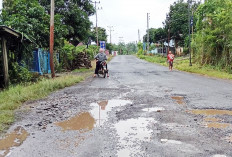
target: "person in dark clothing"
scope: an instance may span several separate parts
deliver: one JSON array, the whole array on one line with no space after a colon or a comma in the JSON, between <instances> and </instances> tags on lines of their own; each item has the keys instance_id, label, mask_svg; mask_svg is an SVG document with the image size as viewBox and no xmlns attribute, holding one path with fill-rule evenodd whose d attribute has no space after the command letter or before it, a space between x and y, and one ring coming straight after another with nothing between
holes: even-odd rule
<instances>
[{"instance_id":1,"label":"person in dark clothing","mask_svg":"<svg viewBox=\"0 0 232 157\"><path fill-rule=\"evenodd\" d=\"M100 65L102 61L106 61L107 59L105 52L104 54L104 49L100 48L99 51L99 52L94 58L98 61L96 63L96 67L94 76L95 78L98 73L98 69L99 70L101 65ZM107 72L107 77L109 77L109 75ZM106 68L107 70L107 66L106 64Z\"/></svg>"}]
</instances>

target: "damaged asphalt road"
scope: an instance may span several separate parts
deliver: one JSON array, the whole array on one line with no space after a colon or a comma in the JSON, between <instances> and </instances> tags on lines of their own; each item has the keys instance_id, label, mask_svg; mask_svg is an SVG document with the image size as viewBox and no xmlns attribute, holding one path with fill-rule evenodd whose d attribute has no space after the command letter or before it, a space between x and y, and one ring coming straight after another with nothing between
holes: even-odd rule
<instances>
[{"instance_id":1,"label":"damaged asphalt road","mask_svg":"<svg viewBox=\"0 0 232 157\"><path fill-rule=\"evenodd\" d=\"M46 99L25 103L18 112L18 120L9 130L7 135L0 140L0 156L19 157L130 157L184 157L188 156L195 157L227 157L232 156L231 141L232 143L232 82L228 81L205 77L177 71L169 72L167 67L157 65L140 60L133 56L116 56L109 64L110 78L90 78L83 82L76 85L59 91L52 94Z\"/></svg>"}]
</instances>

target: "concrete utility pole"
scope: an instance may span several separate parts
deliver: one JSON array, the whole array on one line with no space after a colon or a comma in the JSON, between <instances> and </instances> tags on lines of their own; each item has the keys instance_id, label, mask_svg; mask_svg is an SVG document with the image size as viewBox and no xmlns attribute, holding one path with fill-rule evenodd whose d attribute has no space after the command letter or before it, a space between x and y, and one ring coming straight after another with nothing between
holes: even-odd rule
<instances>
[{"instance_id":1,"label":"concrete utility pole","mask_svg":"<svg viewBox=\"0 0 232 157\"><path fill-rule=\"evenodd\" d=\"M147 51L149 51L149 23L150 17L150 13L147 13Z\"/></svg>"},{"instance_id":2,"label":"concrete utility pole","mask_svg":"<svg viewBox=\"0 0 232 157\"><path fill-rule=\"evenodd\" d=\"M100 4L100 0L99 2L95 1L94 2L90 1L95 4L96 16L96 33L97 47L99 45L98 38L98 28L97 21L98 23L97 10L103 9L101 8L97 8L97 4Z\"/></svg>"},{"instance_id":3,"label":"concrete utility pole","mask_svg":"<svg viewBox=\"0 0 232 157\"><path fill-rule=\"evenodd\" d=\"M122 43L123 41L123 37L119 37L119 43ZM122 53L121 50L122 52L121 48L121 44L120 46L120 55L122 55Z\"/></svg>"},{"instance_id":4,"label":"concrete utility pole","mask_svg":"<svg viewBox=\"0 0 232 157\"><path fill-rule=\"evenodd\" d=\"M141 42L140 37L140 32L138 28L138 42Z\"/></svg>"},{"instance_id":5,"label":"concrete utility pole","mask_svg":"<svg viewBox=\"0 0 232 157\"><path fill-rule=\"evenodd\" d=\"M112 35L111 37L111 32L115 30L112 30L113 26L108 26L110 33L110 44L112 44L112 39L111 41L112 37L111 39Z\"/></svg>"},{"instance_id":6,"label":"concrete utility pole","mask_svg":"<svg viewBox=\"0 0 232 157\"><path fill-rule=\"evenodd\" d=\"M51 5L50 20L50 61L51 75L53 79L55 76L54 68L53 57L54 40L54 6L55 8L54 0L51 0Z\"/></svg>"},{"instance_id":7,"label":"concrete utility pole","mask_svg":"<svg viewBox=\"0 0 232 157\"><path fill-rule=\"evenodd\" d=\"M189 45L188 50L190 56L189 59L189 66L192 66L191 57L191 35L190 37L191 33L191 23L190 10L190 5L191 1L189 0L188 1L188 14L189 18L188 22L189 28L189 40L188 47Z\"/></svg>"},{"instance_id":8,"label":"concrete utility pole","mask_svg":"<svg viewBox=\"0 0 232 157\"><path fill-rule=\"evenodd\" d=\"M170 41L170 18L168 14L167 13L166 17L168 21L167 20L168 24L168 48L166 54L167 52L167 56L170 50L170 43L169 45Z\"/></svg>"}]
</instances>

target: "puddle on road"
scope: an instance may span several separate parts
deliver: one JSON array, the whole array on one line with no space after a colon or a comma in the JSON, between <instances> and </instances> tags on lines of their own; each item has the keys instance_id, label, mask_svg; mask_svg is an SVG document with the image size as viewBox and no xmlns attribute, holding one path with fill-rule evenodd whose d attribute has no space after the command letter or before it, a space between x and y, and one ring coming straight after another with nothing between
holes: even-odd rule
<instances>
[{"instance_id":1,"label":"puddle on road","mask_svg":"<svg viewBox=\"0 0 232 157\"><path fill-rule=\"evenodd\" d=\"M217 155L213 155L212 157L228 157L225 155L215 154Z\"/></svg>"},{"instance_id":2,"label":"puddle on road","mask_svg":"<svg viewBox=\"0 0 232 157\"><path fill-rule=\"evenodd\" d=\"M18 126L12 133L6 134L6 136L2 139L0 139L0 155L4 157L5 156L9 153L11 148L14 147L20 146L23 142L24 141L25 141L29 134L28 133L23 127Z\"/></svg>"},{"instance_id":3,"label":"puddle on road","mask_svg":"<svg viewBox=\"0 0 232 157\"><path fill-rule=\"evenodd\" d=\"M89 112L83 112L74 117L71 118L65 121L55 123L56 125L61 127L64 131L69 130L78 130L87 131L91 130L95 127L102 125L108 118L108 114L107 113L116 107L120 107L129 104L133 103L132 102L128 100L106 100L96 103L92 103L90 106L94 108Z\"/></svg>"},{"instance_id":4,"label":"puddle on road","mask_svg":"<svg viewBox=\"0 0 232 157\"><path fill-rule=\"evenodd\" d=\"M205 116L212 115L232 115L232 111L228 110L222 110L210 109L206 109L204 110L195 110L189 111L192 113L198 115L207 115Z\"/></svg>"},{"instance_id":5,"label":"puddle on road","mask_svg":"<svg viewBox=\"0 0 232 157\"><path fill-rule=\"evenodd\" d=\"M221 119L212 117L211 117L204 118L204 121L207 122L216 122L223 121Z\"/></svg>"},{"instance_id":6,"label":"puddle on road","mask_svg":"<svg viewBox=\"0 0 232 157\"><path fill-rule=\"evenodd\" d=\"M216 123L208 123L205 125L209 128L211 128L224 129L232 126L230 125L232 124L226 123L218 123L214 122Z\"/></svg>"},{"instance_id":7,"label":"puddle on road","mask_svg":"<svg viewBox=\"0 0 232 157\"><path fill-rule=\"evenodd\" d=\"M65 121L55 123L56 125L61 127L64 130L62 131L71 130L75 130L88 131L93 129L95 122L94 118L92 117L90 113L86 112L85 112L83 113L82 113Z\"/></svg>"},{"instance_id":8,"label":"puddle on road","mask_svg":"<svg viewBox=\"0 0 232 157\"><path fill-rule=\"evenodd\" d=\"M183 143L181 141L171 140L165 139L161 139L161 143L172 144L179 145Z\"/></svg>"},{"instance_id":9,"label":"puddle on road","mask_svg":"<svg viewBox=\"0 0 232 157\"><path fill-rule=\"evenodd\" d=\"M155 107L151 108L146 108L142 109L143 111L150 112L159 112L165 110L163 107Z\"/></svg>"},{"instance_id":10,"label":"puddle on road","mask_svg":"<svg viewBox=\"0 0 232 157\"><path fill-rule=\"evenodd\" d=\"M102 101L97 103L91 103L93 104L89 105L93 107L91 111L90 112L92 116L93 116L96 121L95 126L96 127L100 126L104 124L104 122L108 120L109 115L108 115L111 110L112 112L112 109L116 108L116 110L120 110L120 107L122 107L129 104L131 104L133 103L129 100L110 100L106 101Z\"/></svg>"},{"instance_id":11,"label":"puddle on road","mask_svg":"<svg viewBox=\"0 0 232 157\"><path fill-rule=\"evenodd\" d=\"M185 104L184 103L184 97L182 96L172 96L171 98L175 100L176 100L177 103L181 105Z\"/></svg>"},{"instance_id":12,"label":"puddle on road","mask_svg":"<svg viewBox=\"0 0 232 157\"><path fill-rule=\"evenodd\" d=\"M121 148L117 153L119 157L130 156L136 155L140 156L146 153L141 150L141 146L142 142L150 141L152 131L153 130L149 129L149 125L156 123L153 118L143 118L141 117L137 119L130 119L122 121L120 121L114 125L120 138L119 143L120 143L119 148Z\"/></svg>"}]
</instances>

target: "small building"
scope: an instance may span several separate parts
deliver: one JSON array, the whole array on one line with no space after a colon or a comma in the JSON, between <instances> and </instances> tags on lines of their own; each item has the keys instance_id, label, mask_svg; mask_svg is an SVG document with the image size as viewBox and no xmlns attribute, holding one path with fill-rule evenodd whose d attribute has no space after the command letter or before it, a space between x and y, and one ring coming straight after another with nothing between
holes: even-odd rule
<instances>
[{"instance_id":1,"label":"small building","mask_svg":"<svg viewBox=\"0 0 232 157\"><path fill-rule=\"evenodd\" d=\"M0 26L0 36L1 44L0 63L0 85L2 85L6 88L9 84L9 77L8 66L8 62L9 56L14 56L14 58L20 58L22 57L20 51L22 48L22 44L27 42L31 42L25 35L21 33L6 26Z\"/></svg>"}]
</instances>

